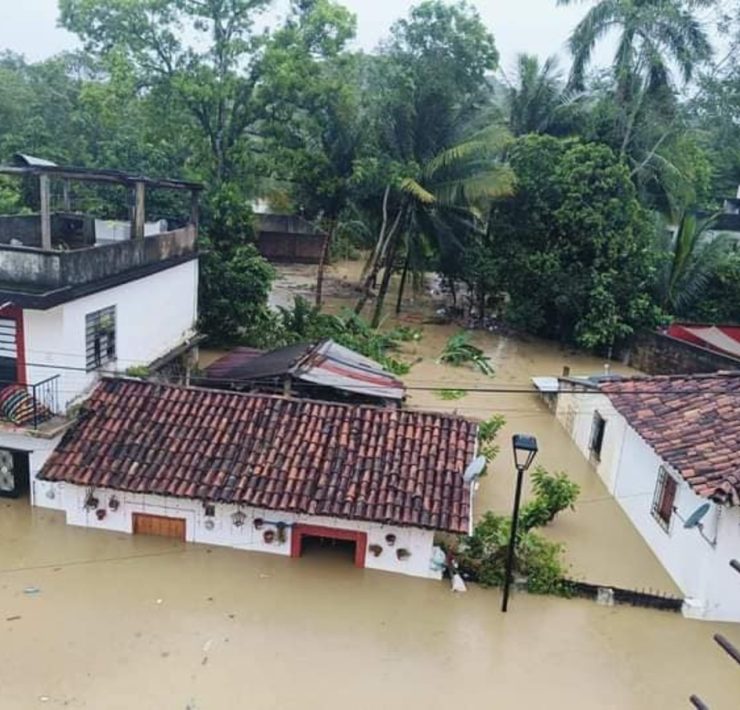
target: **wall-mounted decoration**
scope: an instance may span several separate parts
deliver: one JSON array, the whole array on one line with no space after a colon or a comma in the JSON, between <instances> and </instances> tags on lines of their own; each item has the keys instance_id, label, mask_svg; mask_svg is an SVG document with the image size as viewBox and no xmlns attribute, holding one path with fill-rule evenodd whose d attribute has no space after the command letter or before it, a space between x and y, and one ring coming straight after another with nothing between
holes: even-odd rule
<instances>
[{"instance_id":1,"label":"wall-mounted decoration","mask_svg":"<svg viewBox=\"0 0 740 710\"><path fill-rule=\"evenodd\" d=\"M54 500L56 496L54 487L49 487L46 492L46 497L51 500Z\"/></svg>"},{"instance_id":2,"label":"wall-mounted decoration","mask_svg":"<svg viewBox=\"0 0 740 710\"><path fill-rule=\"evenodd\" d=\"M263 539L266 544L272 544L274 541L276 536L275 531L271 530L266 530L263 534Z\"/></svg>"},{"instance_id":3,"label":"wall-mounted decoration","mask_svg":"<svg viewBox=\"0 0 740 710\"><path fill-rule=\"evenodd\" d=\"M213 530L215 526L215 524L214 520L209 518L205 521L204 525L207 530Z\"/></svg>"},{"instance_id":4,"label":"wall-mounted decoration","mask_svg":"<svg viewBox=\"0 0 740 710\"><path fill-rule=\"evenodd\" d=\"M87 509L97 509L99 502L98 498L91 493L89 493L86 498L83 506Z\"/></svg>"},{"instance_id":5,"label":"wall-mounted decoration","mask_svg":"<svg viewBox=\"0 0 740 710\"><path fill-rule=\"evenodd\" d=\"M411 555L410 551L404 548L399 548L396 552L397 559L400 561L403 561L409 558Z\"/></svg>"},{"instance_id":6,"label":"wall-mounted decoration","mask_svg":"<svg viewBox=\"0 0 740 710\"><path fill-rule=\"evenodd\" d=\"M261 518L258 518L254 519L253 524L255 529L258 530L262 529L264 525L264 520Z\"/></svg>"},{"instance_id":7,"label":"wall-mounted decoration","mask_svg":"<svg viewBox=\"0 0 740 710\"><path fill-rule=\"evenodd\" d=\"M245 524L247 516L243 511L239 510L232 514L232 522L235 527L241 527Z\"/></svg>"},{"instance_id":8,"label":"wall-mounted decoration","mask_svg":"<svg viewBox=\"0 0 740 710\"><path fill-rule=\"evenodd\" d=\"M390 533L385 536L385 540L386 542L389 546L393 546L395 544L396 540L396 535L391 533Z\"/></svg>"},{"instance_id":9,"label":"wall-mounted decoration","mask_svg":"<svg viewBox=\"0 0 740 710\"><path fill-rule=\"evenodd\" d=\"M369 550L374 557L379 557L382 553L383 549L381 545L375 544L373 544L369 546Z\"/></svg>"},{"instance_id":10,"label":"wall-mounted decoration","mask_svg":"<svg viewBox=\"0 0 740 710\"><path fill-rule=\"evenodd\" d=\"M116 496L112 496L110 497L108 505L111 510L114 511L118 510L120 506L120 502Z\"/></svg>"},{"instance_id":11,"label":"wall-mounted decoration","mask_svg":"<svg viewBox=\"0 0 740 710\"><path fill-rule=\"evenodd\" d=\"M103 508L96 510L96 515L97 519L102 521L106 516L107 512L104 508Z\"/></svg>"},{"instance_id":12,"label":"wall-mounted decoration","mask_svg":"<svg viewBox=\"0 0 740 710\"><path fill-rule=\"evenodd\" d=\"M215 517L215 505L211 503L204 503L204 513L206 517Z\"/></svg>"},{"instance_id":13,"label":"wall-mounted decoration","mask_svg":"<svg viewBox=\"0 0 740 710\"><path fill-rule=\"evenodd\" d=\"M287 539L287 535L286 531L288 526L283 522L278 522L276 528L277 526L277 539L280 544L285 543Z\"/></svg>"}]
</instances>

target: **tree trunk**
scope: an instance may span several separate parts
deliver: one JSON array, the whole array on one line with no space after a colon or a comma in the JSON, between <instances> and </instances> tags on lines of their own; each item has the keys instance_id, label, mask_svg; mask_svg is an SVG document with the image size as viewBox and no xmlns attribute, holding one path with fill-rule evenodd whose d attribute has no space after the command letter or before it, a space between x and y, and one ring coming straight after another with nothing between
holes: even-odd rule
<instances>
[{"instance_id":1,"label":"tree trunk","mask_svg":"<svg viewBox=\"0 0 740 710\"><path fill-rule=\"evenodd\" d=\"M376 298L375 308L371 322L371 327L377 328L381 319L383 306L393 272L395 261L397 255L400 239L394 239L389 251L386 262L385 269L381 285Z\"/></svg>"},{"instance_id":2,"label":"tree trunk","mask_svg":"<svg viewBox=\"0 0 740 710\"><path fill-rule=\"evenodd\" d=\"M359 299L354 310L355 314L359 315L372 294L373 289L376 283L379 272L383 265L387 251L388 245L393 239L401 220L403 208L400 208L392 226L385 238L385 243L378 248L375 262L366 277L363 286L363 292Z\"/></svg>"},{"instance_id":3,"label":"tree trunk","mask_svg":"<svg viewBox=\"0 0 740 710\"><path fill-rule=\"evenodd\" d=\"M323 244L318 268L316 290L316 306L321 307L322 303L324 274L326 264L328 260L331 245L336 227L336 220L332 220L330 227Z\"/></svg>"},{"instance_id":4,"label":"tree trunk","mask_svg":"<svg viewBox=\"0 0 740 710\"><path fill-rule=\"evenodd\" d=\"M409 267L409 255L408 250L405 258L403 270L400 284L399 289L395 312L398 316L400 314L402 305L402 300L407 278Z\"/></svg>"}]
</instances>

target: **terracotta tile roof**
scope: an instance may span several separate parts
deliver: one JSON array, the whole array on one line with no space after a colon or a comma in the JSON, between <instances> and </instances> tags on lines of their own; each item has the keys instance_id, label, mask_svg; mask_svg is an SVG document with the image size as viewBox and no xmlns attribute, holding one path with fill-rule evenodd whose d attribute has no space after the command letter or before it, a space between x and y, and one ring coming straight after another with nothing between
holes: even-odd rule
<instances>
[{"instance_id":1,"label":"terracotta tile roof","mask_svg":"<svg viewBox=\"0 0 740 710\"><path fill-rule=\"evenodd\" d=\"M618 411L663 460L675 468L699 495L740 505L740 373L717 373L705 375L692 375L641 377L603 383L600 387L609 397Z\"/></svg>"},{"instance_id":2,"label":"terracotta tile roof","mask_svg":"<svg viewBox=\"0 0 740 710\"><path fill-rule=\"evenodd\" d=\"M467 533L470 514L470 485L463 483L463 472L474 456L478 425L465 419L440 414L290 399L282 397L170 386L120 378L103 380L86 402L78 421L66 434L39 474L42 479L128 491L242 504L269 509L404 525Z\"/></svg>"}]
</instances>

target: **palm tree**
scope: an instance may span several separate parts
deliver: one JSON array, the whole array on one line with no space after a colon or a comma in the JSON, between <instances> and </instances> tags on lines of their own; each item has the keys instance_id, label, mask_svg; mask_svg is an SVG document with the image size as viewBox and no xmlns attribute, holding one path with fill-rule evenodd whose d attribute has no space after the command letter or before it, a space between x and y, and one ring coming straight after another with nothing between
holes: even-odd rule
<instances>
[{"instance_id":1,"label":"palm tree","mask_svg":"<svg viewBox=\"0 0 740 710\"><path fill-rule=\"evenodd\" d=\"M726 235L709 234L717 215L702 219L695 214L686 212L681 217L676 228L670 228L661 217L657 220L657 244L659 253L663 254L663 259L658 271L657 287L661 305L665 310L673 315L681 315L687 312L693 303L699 298L723 257L729 249L729 242Z\"/></svg>"},{"instance_id":2,"label":"palm tree","mask_svg":"<svg viewBox=\"0 0 740 710\"><path fill-rule=\"evenodd\" d=\"M531 133L548 133L556 135L563 135L569 133L569 114L582 97L582 93L567 90L562 75L557 66L557 58L553 56L549 57L541 64L537 56L522 53L516 57L516 81L507 84L504 97L504 103L510 131L516 136Z\"/></svg>"},{"instance_id":3,"label":"palm tree","mask_svg":"<svg viewBox=\"0 0 740 710\"><path fill-rule=\"evenodd\" d=\"M583 89L586 70L597 42L614 30L620 30L613 66L619 96L625 100L634 93L636 80L647 89L653 90L671 84L671 66L677 67L684 82L690 81L698 64L710 58L712 51L707 35L694 13L695 8L711 5L714 0L598 0L576 27L568 41L573 60L570 79L571 87ZM559 5L570 5L576 0L557 0Z\"/></svg>"},{"instance_id":4,"label":"palm tree","mask_svg":"<svg viewBox=\"0 0 740 710\"><path fill-rule=\"evenodd\" d=\"M359 314L371 295L379 273L383 269L383 276L376 298L372 324L378 325L392 274L400 258L405 275L410 269L417 271L425 269L432 254L445 266L445 272L449 274L462 253L466 235L476 229L485 206L491 199L512 194L514 187L514 174L501 158L504 148L511 138L510 133L499 125L493 125L472 134L458 143L443 150L419 168L410 170L386 187L383 200L383 216L381 230L365 274L363 293L355 309ZM400 305L406 281L404 274L398 300Z\"/></svg>"}]
</instances>

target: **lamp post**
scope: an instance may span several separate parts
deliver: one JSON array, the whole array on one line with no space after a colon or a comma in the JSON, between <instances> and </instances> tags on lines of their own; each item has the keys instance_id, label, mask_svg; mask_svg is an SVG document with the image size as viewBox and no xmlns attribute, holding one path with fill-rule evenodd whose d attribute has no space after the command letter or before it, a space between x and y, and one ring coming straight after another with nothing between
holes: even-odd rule
<instances>
[{"instance_id":1,"label":"lamp post","mask_svg":"<svg viewBox=\"0 0 740 710\"><path fill-rule=\"evenodd\" d=\"M514 459L517 472L516 486L506 567L503 595L502 612L507 612L509 592L511 582L515 552L518 520L522 485L524 472L529 468L538 451L537 442L534 436L518 434L512 437Z\"/></svg>"}]
</instances>

